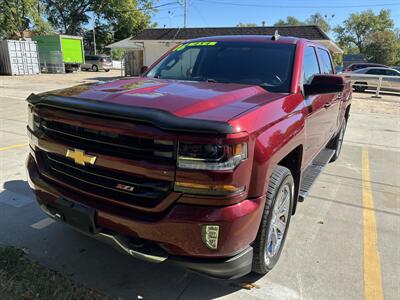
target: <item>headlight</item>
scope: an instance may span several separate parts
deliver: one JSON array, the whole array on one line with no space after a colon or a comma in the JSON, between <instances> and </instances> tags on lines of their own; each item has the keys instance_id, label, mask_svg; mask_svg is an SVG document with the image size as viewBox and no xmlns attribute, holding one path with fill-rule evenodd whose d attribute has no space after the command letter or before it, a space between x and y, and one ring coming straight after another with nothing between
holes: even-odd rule
<instances>
[{"instance_id":1,"label":"headlight","mask_svg":"<svg viewBox=\"0 0 400 300\"><path fill-rule=\"evenodd\" d=\"M243 143L230 145L214 144L179 143L177 164L179 168L203 170L232 170L239 165L242 161L247 159L247 143Z\"/></svg>"}]
</instances>

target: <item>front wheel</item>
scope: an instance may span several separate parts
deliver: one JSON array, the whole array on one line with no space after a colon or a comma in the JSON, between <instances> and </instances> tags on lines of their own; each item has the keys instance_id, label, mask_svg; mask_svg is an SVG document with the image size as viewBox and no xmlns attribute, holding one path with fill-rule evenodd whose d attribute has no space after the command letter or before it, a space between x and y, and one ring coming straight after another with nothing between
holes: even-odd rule
<instances>
[{"instance_id":1,"label":"front wheel","mask_svg":"<svg viewBox=\"0 0 400 300\"><path fill-rule=\"evenodd\" d=\"M109 69L105 69L105 72L109 72L111 70Z\"/></svg>"},{"instance_id":2,"label":"front wheel","mask_svg":"<svg viewBox=\"0 0 400 300\"><path fill-rule=\"evenodd\" d=\"M253 245L253 258L252 271L259 274L267 274L275 265L279 258L285 241L293 207L294 189L294 181L292 176L290 170L282 166L278 166L274 169L270 178L266 196L266 201L263 215L258 233L255 241Z\"/></svg>"}]
</instances>

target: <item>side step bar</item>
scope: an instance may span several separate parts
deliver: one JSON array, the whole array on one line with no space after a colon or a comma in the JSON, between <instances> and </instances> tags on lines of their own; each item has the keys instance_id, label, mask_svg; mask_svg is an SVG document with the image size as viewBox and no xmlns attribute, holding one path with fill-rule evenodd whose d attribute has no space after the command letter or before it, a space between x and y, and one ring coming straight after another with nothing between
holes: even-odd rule
<instances>
[{"instance_id":1,"label":"side step bar","mask_svg":"<svg viewBox=\"0 0 400 300\"><path fill-rule=\"evenodd\" d=\"M299 202L303 202L305 198L308 194L312 186L317 178L322 172L333 156L336 150L326 148L321 151L303 173L301 179L301 183L299 195Z\"/></svg>"}]
</instances>

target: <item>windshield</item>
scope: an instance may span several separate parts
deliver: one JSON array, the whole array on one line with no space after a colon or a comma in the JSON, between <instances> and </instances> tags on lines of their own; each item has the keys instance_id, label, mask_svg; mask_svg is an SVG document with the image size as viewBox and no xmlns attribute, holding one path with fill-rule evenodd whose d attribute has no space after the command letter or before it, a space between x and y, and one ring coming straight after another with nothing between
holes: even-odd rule
<instances>
[{"instance_id":1,"label":"windshield","mask_svg":"<svg viewBox=\"0 0 400 300\"><path fill-rule=\"evenodd\" d=\"M231 83L236 83L252 85L258 85L272 92L289 92L290 88L291 79L295 48L294 44L262 43L240 42L194 42L183 44L177 48L150 70L146 77L166 79Z\"/></svg>"}]
</instances>

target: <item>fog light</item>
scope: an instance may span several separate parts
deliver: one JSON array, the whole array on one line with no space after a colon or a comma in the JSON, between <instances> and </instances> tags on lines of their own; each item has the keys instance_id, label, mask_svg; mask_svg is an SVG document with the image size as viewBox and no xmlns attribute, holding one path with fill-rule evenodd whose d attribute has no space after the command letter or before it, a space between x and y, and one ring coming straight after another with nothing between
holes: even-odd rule
<instances>
[{"instance_id":1,"label":"fog light","mask_svg":"<svg viewBox=\"0 0 400 300\"><path fill-rule=\"evenodd\" d=\"M219 229L219 225L203 225L202 230L202 239L206 246L211 249L215 251L218 247Z\"/></svg>"}]
</instances>

